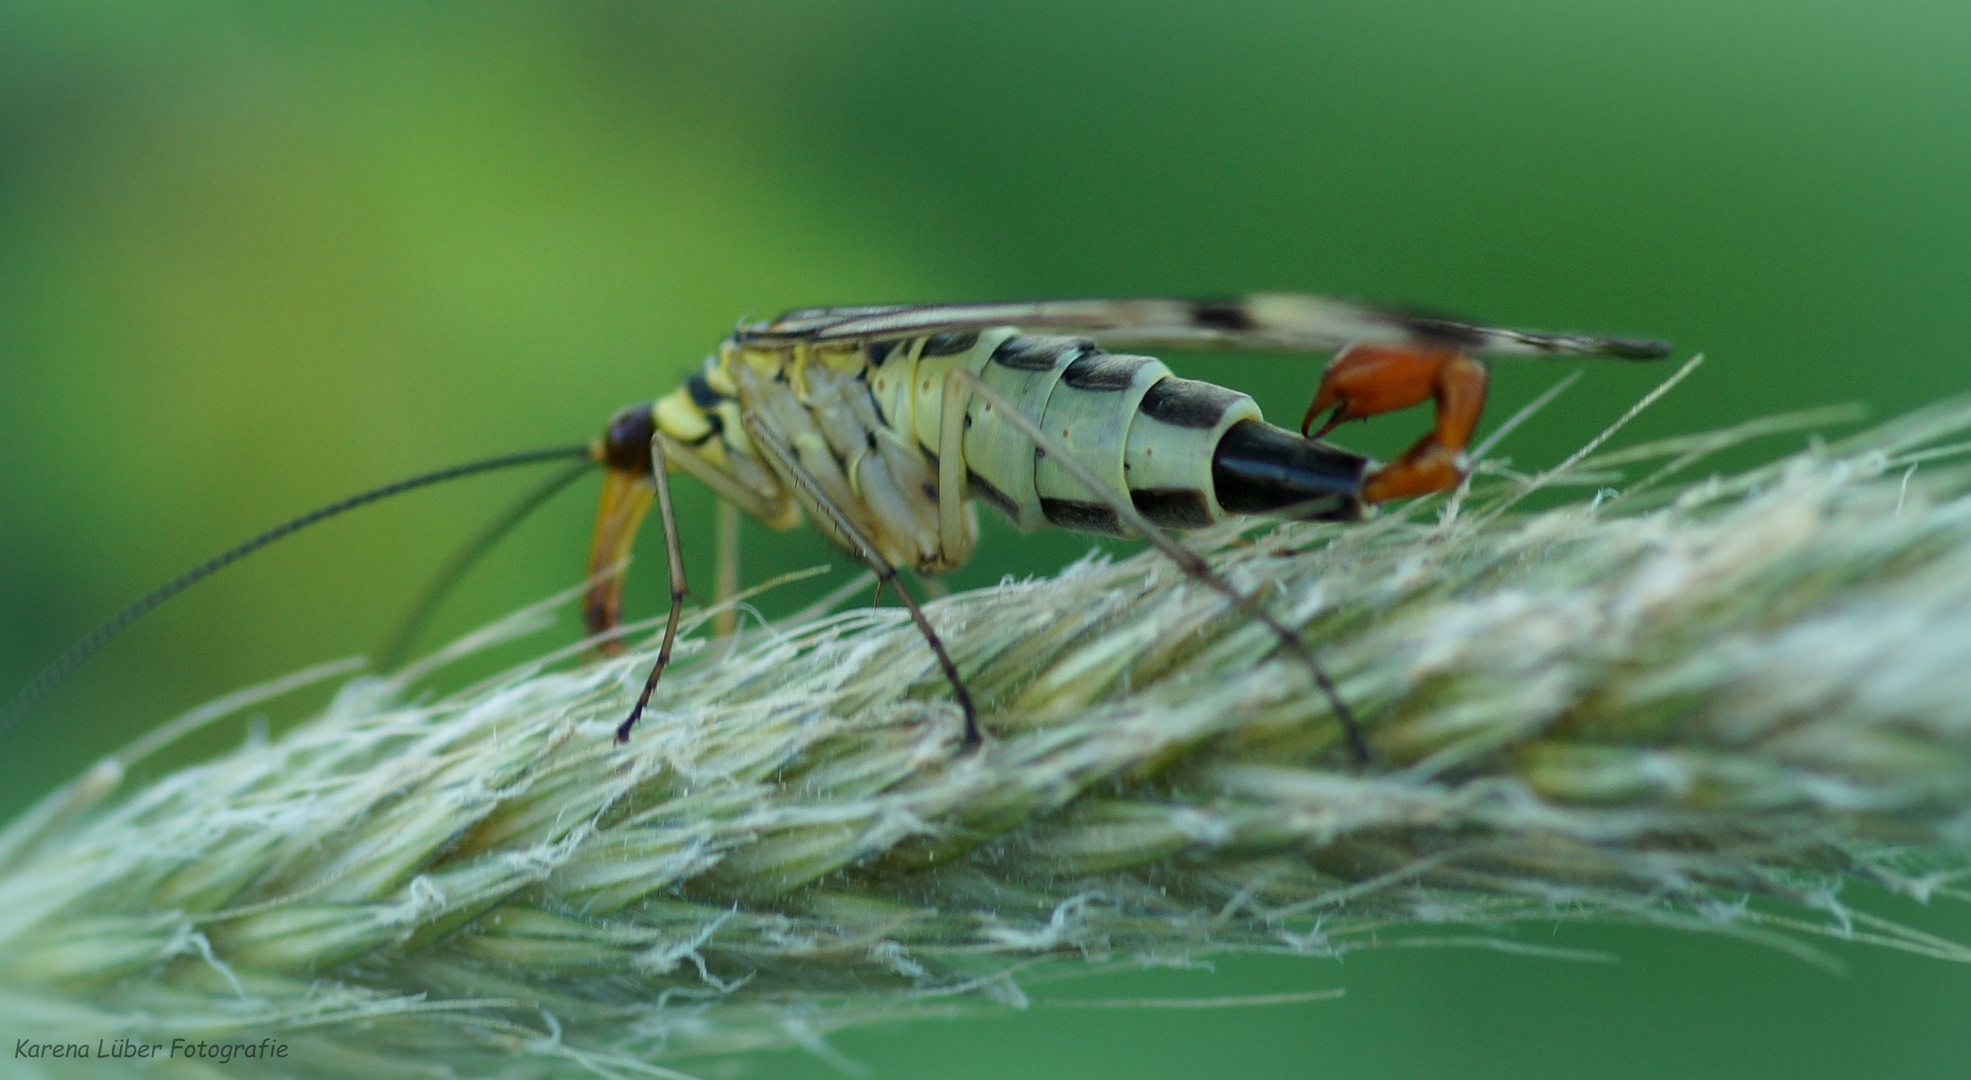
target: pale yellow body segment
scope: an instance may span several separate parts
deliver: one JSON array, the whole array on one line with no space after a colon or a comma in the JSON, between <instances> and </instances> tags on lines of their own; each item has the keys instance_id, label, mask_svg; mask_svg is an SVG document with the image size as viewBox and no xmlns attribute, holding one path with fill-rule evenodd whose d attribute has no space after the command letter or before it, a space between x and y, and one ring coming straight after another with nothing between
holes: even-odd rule
<instances>
[{"instance_id":1,"label":"pale yellow body segment","mask_svg":"<svg viewBox=\"0 0 1971 1080\"><path fill-rule=\"evenodd\" d=\"M816 487L889 561L928 573L945 572L967 562L978 538L971 498L983 497L1024 530L1056 525L1080 531L1120 534L1128 531L1101 500L980 399L967 402L961 444L963 489L948 496L965 503L958 534L940 535L937 461L947 376L955 368L969 371L1061 442L1121 499L1146 491L1183 493L1160 524L1197 528L1228 516L1212 494L1212 451L1229 426L1261 415L1247 396L1178 378L1155 358L1105 353L1086 339L1027 334L1007 326L956 335L931 335L872 345L749 347L728 339L691 383L656 403L651 414L659 430L698 459L673 463L698 475L712 469L753 494L769 524L786 529L802 519L784 481L750 446L742 420L763 425L781 437ZM838 545L853 544L824 523ZM1166 405L1145 409L1153 394Z\"/></svg>"}]
</instances>

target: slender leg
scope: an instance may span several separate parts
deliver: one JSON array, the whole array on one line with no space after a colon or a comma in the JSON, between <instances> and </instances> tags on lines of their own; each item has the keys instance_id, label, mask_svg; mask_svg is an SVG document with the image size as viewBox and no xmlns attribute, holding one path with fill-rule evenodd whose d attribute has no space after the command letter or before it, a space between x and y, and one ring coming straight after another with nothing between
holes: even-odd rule
<instances>
[{"instance_id":1,"label":"slender leg","mask_svg":"<svg viewBox=\"0 0 1971 1080\"><path fill-rule=\"evenodd\" d=\"M942 642L909 592L904 587L895 568L800 464L787 442L753 413L743 416L744 427L753 442L771 461L775 470L788 479L792 491L811 515L840 544L868 566L877 576L879 590L885 583L894 590L934 654L964 714L964 744L968 749L981 743L973 701Z\"/></svg>"},{"instance_id":2,"label":"slender leg","mask_svg":"<svg viewBox=\"0 0 1971 1080\"><path fill-rule=\"evenodd\" d=\"M728 500L719 499L717 506L717 531L718 559L716 571L714 599L719 608L713 619L712 628L715 637L726 637L735 632L737 624L737 612L727 605L738 592L740 573L740 536L741 522L739 509Z\"/></svg>"},{"instance_id":3,"label":"slender leg","mask_svg":"<svg viewBox=\"0 0 1971 1080\"><path fill-rule=\"evenodd\" d=\"M780 516L784 507L784 500L754 491L741 484L730 475L715 468L669 435L659 431L655 435L655 445L660 445L671 462L703 483L722 499L732 504L744 513L772 523Z\"/></svg>"},{"instance_id":4,"label":"slender leg","mask_svg":"<svg viewBox=\"0 0 1971 1080\"><path fill-rule=\"evenodd\" d=\"M661 675L670 662L687 588L679 540L678 528L668 481L668 464L663 444L664 440L660 434L651 441L652 472L669 565L669 614L658 657L633 709L615 732L616 743L626 743L630 732L647 706Z\"/></svg>"},{"instance_id":5,"label":"slender leg","mask_svg":"<svg viewBox=\"0 0 1971 1080\"><path fill-rule=\"evenodd\" d=\"M1001 394L964 369L956 369L949 376L961 390L977 394L1001 412L1001 420L1012 425L1076 479L1096 498L1116 513L1120 519L1180 567L1184 573L1226 597L1242 612L1270 628L1280 640L1281 645L1307 667L1312 677L1333 708L1354 757L1361 766L1370 762L1370 753L1359 724L1331 680L1298 634L1268 613L1252 595L1243 592L1214 570L1204 558L1181 544L1145 518L1128 498L1104 485L1096 474L1053 436L1042 430Z\"/></svg>"},{"instance_id":6,"label":"slender leg","mask_svg":"<svg viewBox=\"0 0 1971 1080\"><path fill-rule=\"evenodd\" d=\"M1434 428L1394 460L1371 471L1364 479L1363 498L1372 503L1448 489L1461 481L1467 466L1462 456L1482 412L1489 374L1482 362L1457 351L1361 346L1340 351L1326 370L1301 427L1306 434L1321 411L1334 410L1312 437L1320 438L1342 422L1374 416L1435 399Z\"/></svg>"},{"instance_id":7,"label":"slender leg","mask_svg":"<svg viewBox=\"0 0 1971 1080\"><path fill-rule=\"evenodd\" d=\"M650 455L699 478L727 505L781 528L798 519L794 505L784 493L755 491L713 466L661 430L648 437L636 436L634 454L626 449L630 436L612 430L607 437L615 442L620 458L606 468L588 570L594 581L586 599L585 614L590 635L601 635L618 625L628 556L639 527L655 496ZM725 590L729 567L736 592L737 570L737 529L733 529L731 546L727 546L723 508L721 514L719 589ZM604 656L620 653L625 645L612 638L596 646ZM733 592L720 592L721 598L729 598Z\"/></svg>"}]
</instances>

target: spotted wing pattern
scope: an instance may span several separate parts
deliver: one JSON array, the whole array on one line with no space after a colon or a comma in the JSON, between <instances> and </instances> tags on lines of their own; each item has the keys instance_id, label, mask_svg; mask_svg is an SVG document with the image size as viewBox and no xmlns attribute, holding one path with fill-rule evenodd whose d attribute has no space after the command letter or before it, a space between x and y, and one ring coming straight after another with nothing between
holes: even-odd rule
<instances>
[{"instance_id":1,"label":"spotted wing pattern","mask_svg":"<svg viewBox=\"0 0 1971 1080\"><path fill-rule=\"evenodd\" d=\"M999 326L1076 332L1104 345L1198 349L1243 348L1327 352L1353 344L1453 347L1469 353L1495 355L1589 355L1641 360L1658 358L1670 352L1668 343L1651 339L1579 335L1500 328L1415 310L1305 294L1270 293L1231 299L1105 299L819 308L791 311L771 321L742 324L734 335L741 345L764 347L798 343L851 345Z\"/></svg>"}]
</instances>

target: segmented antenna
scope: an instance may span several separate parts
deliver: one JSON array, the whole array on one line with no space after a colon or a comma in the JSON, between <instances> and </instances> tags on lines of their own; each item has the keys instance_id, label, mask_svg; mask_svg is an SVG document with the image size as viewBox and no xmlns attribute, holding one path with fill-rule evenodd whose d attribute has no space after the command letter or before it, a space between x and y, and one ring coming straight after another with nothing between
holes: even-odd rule
<instances>
[{"instance_id":1,"label":"segmented antenna","mask_svg":"<svg viewBox=\"0 0 1971 1080\"><path fill-rule=\"evenodd\" d=\"M144 614L212 574L266 546L314 524L348 511L407 491L484 472L554 460L588 456L588 444L531 450L465 463L399 480L346 498L311 511L275 527L197 565L137 600L83 636L17 694L0 715L0 733L6 732L40 702L70 672Z\"/></svg>"}]
</instances>

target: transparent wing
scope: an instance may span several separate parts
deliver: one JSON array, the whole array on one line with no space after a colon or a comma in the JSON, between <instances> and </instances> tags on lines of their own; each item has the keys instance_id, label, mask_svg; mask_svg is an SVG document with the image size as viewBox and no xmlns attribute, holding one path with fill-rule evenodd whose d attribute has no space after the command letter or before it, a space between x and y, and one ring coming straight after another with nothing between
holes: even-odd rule
<instances>
[{"instance_id":1,"label":"transparent wing","mask_svg":"<svg viewBox=\"0 0 1971 1080\"><path fill-rule=\"evenodd\" d=\"M1232 299L1103 299L817 308L789 312L772 321L742 324L736 333L742 343L765 345L801 342L851 344L1011 325L1025 330L1076 331L1105 345L1191 349L1247 348L1292 351L1329 351L1353 344L1453 347L1472 353L1500 355L1587 355L1650 360L1668 355L1671 345L1660 340L1542 332L1495 327L1415 310L1307 294L1268 293Z\"/></svg>"}]
</instances>

